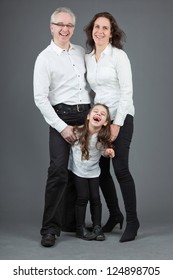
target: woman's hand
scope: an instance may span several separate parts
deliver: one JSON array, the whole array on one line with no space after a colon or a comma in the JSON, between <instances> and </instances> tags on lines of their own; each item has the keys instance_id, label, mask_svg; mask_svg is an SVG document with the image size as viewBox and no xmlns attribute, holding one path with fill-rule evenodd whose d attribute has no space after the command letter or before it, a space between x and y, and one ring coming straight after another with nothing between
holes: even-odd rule
<instances>
[{"instance_id":1,"label":"woman's hand","mask_svg":"<svg viewBox=\"0 0 173 280\"><path fill-rule=\"evenodd\" d=\"M120 126L115 124L111 124L111 139L110 139L112 142L115 141L115 140L118 136L120 130Z\"/></svg>"}]
</instances>

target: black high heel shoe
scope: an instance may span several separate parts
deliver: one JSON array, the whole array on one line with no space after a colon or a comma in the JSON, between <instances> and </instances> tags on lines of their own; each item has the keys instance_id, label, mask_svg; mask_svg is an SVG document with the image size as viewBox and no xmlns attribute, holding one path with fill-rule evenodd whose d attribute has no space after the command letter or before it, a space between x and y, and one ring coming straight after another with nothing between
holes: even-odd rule
<instances>
[{"instance_id":1,"label":"black high heel shoe","mask_svg":"<svg viewBox=\"0 0 173 280\"><path fill-rule=\"evenodd\" d=\"M103 227L103 229L102 227L103 231L107 233L107 232L111 232L114 228L115 226L119 224L120 229L122 229L124 218L122 214L119 214L119 215L115 217L111 216L109 218L107 222Z\"/></svg>"},{"instance_id":2,"label":"black high heel shoe","mask_svg":"<svg viewBox=\"0 0 173 280\"><path fill-rule=\"evenodd\" d=\"M122 236L119 241L122 242L124 242L133 241L137 235L137 230L138 232L139 226L140 226L139 221L134 222L136 223L127 223L125 230Z\"/></svg>"}]
</instances>

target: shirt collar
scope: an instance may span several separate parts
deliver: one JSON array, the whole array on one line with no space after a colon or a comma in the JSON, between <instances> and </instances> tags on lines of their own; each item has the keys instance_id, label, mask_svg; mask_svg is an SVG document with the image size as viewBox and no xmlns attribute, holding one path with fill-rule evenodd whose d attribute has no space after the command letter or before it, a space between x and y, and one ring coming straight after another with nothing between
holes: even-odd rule
<instances>
[{"instance_id":1,"label":"shirt collar","mask_svg":"<svg viewBox=\"0 0 173 280\"><path fill-rule=\"evenodd\" d=\"M59 55L63 52L65 51L63 50L65 49L61 48L55 44L53 40L52 39L50 45L55 52ZM70 46L69 51L72 51L70 50L75 49L75 46L74 45L70 43Z\"/></svg>"},{"instance_id":2,"label":"shirt collar","mask_svg":"<svg viewBox=\"0 0 173 280\"><path fill-rule=\"evenodd\" d=\"M112 45L109 43L102 53L105 54L110 54L112 50Z\"/></svg>"},{"instance_id":3,"label":"shirt collar","mask_svg":"<svg viewBox=\"0 0 173 280\"><path fill-rule=\"evenodd\" d=\"M112 45L109 43L103 51L101 55L102 56L106 54L110 54L112 51ZM95 51L94 49L91 53L92 57L93 56L95 55Z\"/></svg>"}]
</instances>

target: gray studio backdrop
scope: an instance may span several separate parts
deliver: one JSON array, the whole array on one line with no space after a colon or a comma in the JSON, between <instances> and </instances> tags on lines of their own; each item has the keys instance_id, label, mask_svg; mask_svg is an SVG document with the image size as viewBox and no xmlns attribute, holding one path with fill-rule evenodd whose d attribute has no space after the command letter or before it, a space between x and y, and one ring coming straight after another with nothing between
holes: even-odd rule
<instances>
[{"instance_id":1,"label":"gray studio backdrop","mask_svg":"<svg viewBox=\"0 0 173 280\"><path fill-rule=\"evenodd\" d=\"M103 11L111 12L116 18L121 28L125 31L127 38L125 49L131 61L133 74L134 90L134 101L136 109L135 120L135 129L130 156L131 170L135 178L138 203L138 210L141 222L167 222L172 221L173 205L172 201L173 197L172 179L173 171L172 166L173 156L172 147L173 139L172 114L173 100L172 96L173 80L172 76L173 54L173 39L172 35L173 17L173 0L110 0L104 1L89 0L85 1L69 0L65 1L43 0L0 0L0 30L1 34L0 71L0 85L1 143L0 147L1 151L0 212L0 225L12 225L37 223L39 229L42 217L45 184L48 164L49 164L48 145L48 126L34 103L32 82L34 62L38 53L50 43L49 20L51 14L58 6L69 6L77 16L77 25L71 42L85 46L85 36L83 29L95 13ZM123 212L123 204L118 184L116 184L121 207ZM103 200L103 223L106 219L107 211Z\"/></svg>"}]
</instances>

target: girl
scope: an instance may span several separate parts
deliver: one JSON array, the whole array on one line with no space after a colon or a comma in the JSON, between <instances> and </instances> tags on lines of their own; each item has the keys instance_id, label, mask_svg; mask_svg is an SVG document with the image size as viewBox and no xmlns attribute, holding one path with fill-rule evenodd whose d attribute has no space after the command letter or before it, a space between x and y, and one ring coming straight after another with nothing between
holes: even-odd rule
<instances>
[{"instance_id":1,"label":"girl","mask_svg":"<svg viewBox=\"0 0 173 280\"><path fill-rule=\"evenodd\" d=\"M102 104L95 104L90 111L87 116L86 122L83 126L74 128L74 131L78 140L72 145L69 163L69 169L73 172L74 176L75 187L77 192L77 199L75 208L76 218L76 236L83 239L88 240L94 239L100 241L105 240L105 237L101 227L101 202L99 192L99 177L100 173L99 160L101 155L113 158L115 154L110 141L110 117L108 107ZM85 217L87 204L90 199L91 216L93 224L93 229L90 233L85 227Z\"/></svg>"}]
</instances>

